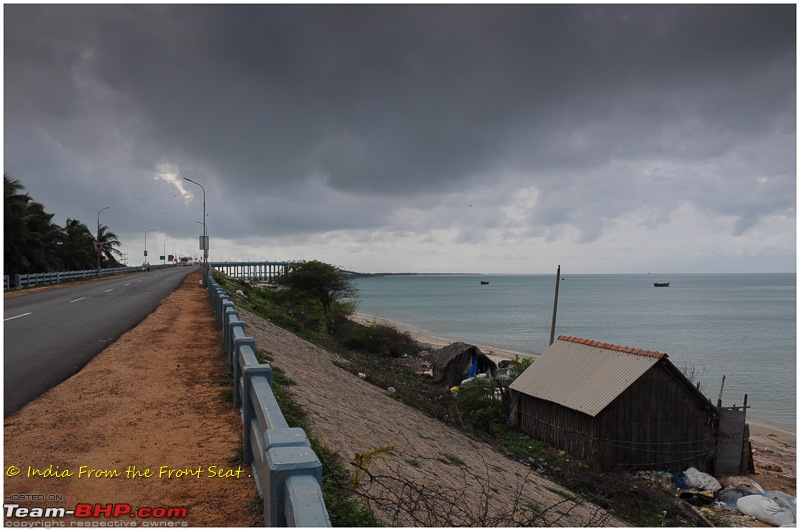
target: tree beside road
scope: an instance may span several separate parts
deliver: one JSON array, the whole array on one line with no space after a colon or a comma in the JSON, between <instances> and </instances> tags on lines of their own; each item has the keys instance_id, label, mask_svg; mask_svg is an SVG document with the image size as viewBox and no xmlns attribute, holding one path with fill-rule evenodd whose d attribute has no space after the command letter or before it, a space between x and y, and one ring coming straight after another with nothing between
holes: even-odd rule
<instances>
[{"instance_id":1,"label":"tree beside road","mask_svg":"<svg viewBox=\"0 0 800 531\"><path fill-rule=\"evenodd\" d=\"M6 173L4 177L4 271L6 275L94 269L97 265L96 244L101 246L101 267L107 268L121 266L117 258L122 256L119 250L121 243L116 234L105 225L99 225L99 234L93 234L86 224L76 219L67 218L64 228L53 222L54 215L46 212L44 205L33 200L20 181L10 179Z\"/></svg>"}]
</instances>

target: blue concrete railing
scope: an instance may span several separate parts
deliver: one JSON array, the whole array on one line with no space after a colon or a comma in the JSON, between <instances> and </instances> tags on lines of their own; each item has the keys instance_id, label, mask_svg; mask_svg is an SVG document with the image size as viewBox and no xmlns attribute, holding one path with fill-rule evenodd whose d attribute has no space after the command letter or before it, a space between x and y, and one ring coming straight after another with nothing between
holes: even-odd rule
<instances>
[{"instance_id":1,"label":"blue concrete railing","mask_svg":"<svg viewBox=\"0 0 800 531\"><path fill-rule=\"evenodd\" d=\"M13 275L14 281L12 284L10 275L4 275L4 290L9 290L13 288L19 289L27 287L33 287L39 284L50 284L79 279L93 278L98 276L97 269L89 269L91 270L22 274L17 274ZM101 269L101 276L134 272L143 270L141 266L134 267L122 267ZM156 265L150 267L154 269L168 267L172 266Z\"/></svg>"},{"instance_id":2,"label":"blue concrete railing","mask_svg":"<svg viewBox=\"0 0 800 531\"><path fill-rule=\"evenodd\" d=\"M245 327L229 295L210 274L207 284L212 305L223 333L223 339L229 363L234 375L234 404L240 408L243 425L243 454L245 462L250 464L255 477L256 486L264 501L264 525L271 527L332 527L322 496L322 466L303 429L289 427L272 392L272 368L267 364L258 363L254 338L245 336Z\"/></svg>"}]
</instances>

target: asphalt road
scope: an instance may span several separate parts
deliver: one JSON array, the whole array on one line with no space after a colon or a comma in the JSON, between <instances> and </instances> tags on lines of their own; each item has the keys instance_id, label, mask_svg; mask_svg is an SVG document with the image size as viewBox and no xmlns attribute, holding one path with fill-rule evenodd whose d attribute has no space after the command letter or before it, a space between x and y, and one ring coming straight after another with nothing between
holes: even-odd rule
<instances>
[{"instance_id":1,"label":"asphalt road","mask_svg":"<svg viewBox=\"0 0 800 531\"><path fill-rule=\"evenodd\" d=\"M127 331L134 327L159 306L160 302L178 287L188 274L196 270L196 267L175 267L125 275L92 282L81 282L51 290L26 294L4 300L4 417L17 410L48 390L76 373L96 355Z\"/></svg>"}]
</instances>

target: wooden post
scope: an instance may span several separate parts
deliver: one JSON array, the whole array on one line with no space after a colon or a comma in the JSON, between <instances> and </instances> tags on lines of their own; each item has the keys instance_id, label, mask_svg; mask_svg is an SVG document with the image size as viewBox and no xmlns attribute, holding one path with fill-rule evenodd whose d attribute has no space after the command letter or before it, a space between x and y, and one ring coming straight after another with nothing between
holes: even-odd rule
<instances>
[{"instance_id":1,"label":"wooden post","mask_svg":"<svg viewBox=\"0 0 800 531\"><path fill-rule=\"evenodd\" d=\"M558 265L557 271L556 286L555 291L553 312L551 328L550 339L549 345L553 345L555 338L555 332L557 311L558 297L559 292L560 274L560 265Z\"/></svg>"}]
</instances>

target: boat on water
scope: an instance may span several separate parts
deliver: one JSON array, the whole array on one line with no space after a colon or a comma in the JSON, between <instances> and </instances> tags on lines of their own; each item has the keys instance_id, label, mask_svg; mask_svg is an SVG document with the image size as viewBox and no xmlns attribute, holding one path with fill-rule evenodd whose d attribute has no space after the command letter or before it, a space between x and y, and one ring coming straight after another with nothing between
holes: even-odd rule
<instances>
[{"instance_id":1,"label":"boat on water","mask_svg":"<svg viewBox=\"0 0 800 531\"><path fill-rule=\"evenodd\" d=\"M480 283L482 285L488 285L489 283L489 281L487 280L481 280Z\"/></svg>"},{"instance_id":2,"label":"boat on water","mask_svg":"<svg viewBox=\"0 0 800 531\"><path fill-rule=\"evenodd\" d=\"M653 283L654 287L669 287L670 283L668 282L655 282Z\"/></svg>"}]
</instances>

